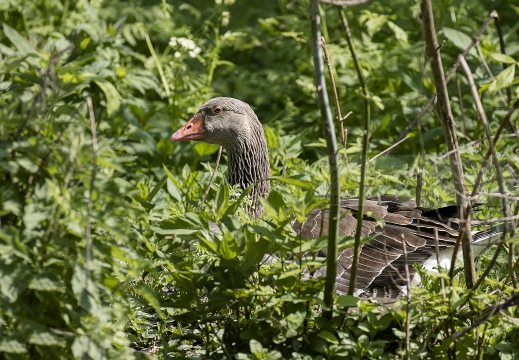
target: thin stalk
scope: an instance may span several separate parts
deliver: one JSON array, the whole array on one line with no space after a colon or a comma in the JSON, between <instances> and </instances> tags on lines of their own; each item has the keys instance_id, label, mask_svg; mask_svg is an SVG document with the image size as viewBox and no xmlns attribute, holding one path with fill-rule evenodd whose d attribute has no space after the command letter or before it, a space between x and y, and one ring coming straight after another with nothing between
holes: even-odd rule
<instances>
[{"instance_id":1,"label":"thin stalk","mask_svg":"<svg viewBox=\"0 0 519 360\"><path fill-rule=\"evenodd\" d=\"M505 45L504 38L498 14L494 11L496 16L494 18L494 22L499 36L501 53L506 56L506 49ZM508 103L512 102L511 88L507 86L506 91ZM503 70L507 68L507 64L503 63Z\"/></svg>"},{"instance_id":2,"label":"thin stalk","mask_svg":"<svg viewBox=\"0 0 519 360\"><path fill-rule=\"evenodd\" d=\"M88 192L87 213L86 217L85 234L85 276L84 291L88 293L89 286L91 255L92 242L91 235L91 219L93 207L93 201L95 182L97 171L98 147L97 138L95 116L91 97L87 96L86 99L89 115L90 124L92 140L92 169L90 181L90 186ZM90 352L91 340L88 338L87 345L87 351Z\"/></svg>"},{"instance_id":3,"label":"thin stalk","mask_svg":"<svg viewBox=\"0 0 519 360\"><path fill-rule=\"evenodd\" d=\"M496 179L498 183L499 190L501 194L505 194L504 182L503 180L502 171L499 163L499 159L495 150L495 144L491 135L487 118L480 98L478 92L478 90L473 78L472 73L464 57L460 56L459 61L467 78L472 96L474 100L475 106L486 135L490 153L491 153L494 164ZM506 217L510 217L511 215L509 205L506 198L502 197L502 201L503 211ZM504 224L504 233L507 234L507 221ZM474 190L472 195L475 195Z\"/></svg>"},{"instance_id":4,"label":"thin stalk","mask_svg":"<svg viewBox=\"0 0 519 360\"><path fill-rule=\"evenodd\" d=\"M339 124L340 128L341 142L344 148L346 145L345 141L346 141L343 122L341 121L342 117L341 112L336 86L331 63L329 55L324 36L321 37L322 45L324 53L326 60L331 86L333 93L334 102L336 110L337 120Z\"/></svg>"},{"instance_id":5,"label":"thin stalk","mask_svg":"<svg viewBox=\"0 0 519 360\"><path fill-rule=\"evenodd\" d=\"M404 234L402 234L402 240L401 238L402 243L403 257L404 261L406 286L406 314L405 331L406 337L405 335L406 358L408 360L410 360L410 307L411 303L410 284L410 278L408 266L407 250L406 245Z\"/></svg>"},{"instance_id":6,"label":"thin stalk","mask_svg":"<svg viewBox=\"0 0 519 360\"><path fill-rule=\"evenodd\" d=\"M320 25L319 4L318 0L310 0L310 7L311 31L312 36L311 40L311 44L314 66L314 79L319 102L322 123L327 146L330 170L330 185L331 201L329 211L329 223L328 250L326 275L324 295L324 303L326 308L323 314L326 318L331 319L333 315L333 310L335 290L337 256L338 254L337 246L339 213L339 200L340 188L337 155L337 145L334 125L329 103L328 95L326 89L326 82L324 74L324 66L322 54Z\"/></svg>"},{"instance_id":7,"label":"thin stalk","mask_svg":"<svg viewBox=\"0 0 519 360\"><path fill-rule=\"evenodd\" d=\"M169 99L171 95L168 83L163 70L159 59L154 49L152 44L148 33L143 29L143 33L149 50L154 60L155 64L156 65L167 97Z\"/></svg>"},{"instance_id":8,"label":"thin stalk","mask_svg":"<svg viewBox=\"0 0 519 360\"><path fill-rule=\"evenodd\" d=\"M318 0L322 3L341 7L344 6L355 6L367 3L373 0L341 0L343 1L337 0Z\"/></svg>"},{"instance_id":9,"label":"thin stalk","mask_svg":"<svg viewBox=\"0 0 519 360\"><path fill-rule=\"evenodd\" d=\"M358 216L355 236L354 249L354 254L352 262L348 294L353 295L355 288L355 284L358 260L360 252L360 242L364 209L365 186L366 168L368 160L368 145L369 137L370 113L369 96L362 72L351 39L351 32L345 15L343 9L338 9L345 32L345 36L350 50L361 88L363 99L363 115L364 119L363 136L361 162L361 177L359 187L359 197Z\"/></svg>"},{"instance_id":10,"label":"thin stalk","mask_svg":"<svg viewBox=\"0 0 519 360\"><path fill-rule=\"evenodd\" d=\"M201 211L210 190L211 185L213 182L216 173L218 168L222 153L222 146L220 146L219 149L215 166L208 184L199 205L198 211Z\"/></svg>"}]
</instances>

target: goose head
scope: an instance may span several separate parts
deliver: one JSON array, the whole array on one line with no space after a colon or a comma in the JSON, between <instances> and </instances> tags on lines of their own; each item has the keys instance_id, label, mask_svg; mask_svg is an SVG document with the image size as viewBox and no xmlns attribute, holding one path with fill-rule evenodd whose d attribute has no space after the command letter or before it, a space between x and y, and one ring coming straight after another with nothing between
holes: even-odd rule
<instances>
[{"instance_id":1,"label":"goose head","mask_svg":"<svg viewBox=\"0 0 519 360\"><path fill-rule=\"evenodd\" d=\"M219 145L226 149L228 156L228 174L227 178L230 185L239 185L243 190L254 184L251 194L253 199L253 207L256 206L255 215L259 214L258 196L265 197L269 190L269 184L266 180L270 175L270 168L266 140L262 126L255 113L247 103L237 99L226 97L218 97L207 101L189 121L172 135L170 140L174 142L194 140Z\"/></svg>"}]
</instances>

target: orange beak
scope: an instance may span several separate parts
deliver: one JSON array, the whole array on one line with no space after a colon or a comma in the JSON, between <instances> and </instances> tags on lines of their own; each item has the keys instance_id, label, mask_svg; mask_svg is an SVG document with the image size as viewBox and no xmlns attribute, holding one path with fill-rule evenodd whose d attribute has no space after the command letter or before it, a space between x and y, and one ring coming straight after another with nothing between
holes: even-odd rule
<instances>
[{"instance_id":1,"label":"orange beak","mask_svg":"<svg viewBox=\"0 0 519 360\"><path fill-rule=\"evenodd\" d=\"M194 117L190 119L187 123L178 130L171 136L170 141L175 142L193 140L198 140L204 138L205 131L203 128L203 117L202 113L197 113Z\"/></svg>"}]
</instances>

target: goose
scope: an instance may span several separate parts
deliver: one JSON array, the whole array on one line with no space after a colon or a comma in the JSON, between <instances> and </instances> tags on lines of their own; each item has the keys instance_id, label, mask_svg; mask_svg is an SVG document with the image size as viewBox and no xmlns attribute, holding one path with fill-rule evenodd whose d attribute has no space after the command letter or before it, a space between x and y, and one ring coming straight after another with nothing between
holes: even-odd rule
<instances>
[{"instance_id":1,"label":"goose","mask_svg":"<svg viewBox=\"0 0 519 360\"><path fill-rule=\"evenodd\" d=\"M386 195L367 197L364 203L364 215L362 221L362 236L374 236L370 241L362 245L359 256L354 294L363 297L395 299L402 295L407 283L405 276L405 266L416 263L421 264L427 269L432 270L440 265L445 268L449 267L458 233L459 227L455 220L457 213L456 205L433 209L418 207L398 196ZM228 167L227 182L232 186L237 185L244 190L252 185L251 196L253 205L250 210L255 217L259 216L263 210L258 197L266 197L270 189L269 183L270 169L267 144L263 128L256 114L248 104L238 99L227 97L216 97L203 104L195 115L184 125L170 136L171 142L198 141L220 145L226 150L228 157ZM314 238L327 235L328 210L319 208L312 211L303 223L294 222L292 228L303 238ZM359 198L349 198L340 200L340 212L339 233L343 236L354 236L358 215ZM339 252L337 263L336 290L337 294L347 294L350 282L350 273L353 257L353 248L347 248ZM494 234L488 230L473 234L474 241L480 243ZM413 285L419 283L420 279L413 266L407 266ZM318 269L313 276L323 276L327 273L325 268ZM436 246L447 255L438 259L436 255ZM403 242L404 240L407 256L407 264L403 259ZM326 249L317 254L326 257ZM487 246L486 244L474 251L479 252ZM377 219L383 220L383 226Z\"/></svg>"}]
</instances>

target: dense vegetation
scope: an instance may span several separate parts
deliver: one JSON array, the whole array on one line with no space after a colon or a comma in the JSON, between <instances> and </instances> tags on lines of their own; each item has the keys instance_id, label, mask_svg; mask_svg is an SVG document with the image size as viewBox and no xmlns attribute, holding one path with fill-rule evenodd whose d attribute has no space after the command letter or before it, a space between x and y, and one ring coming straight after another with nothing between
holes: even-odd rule
<instances>
[{"instance_id":1,"label":"dense vegetation","mask_svg":"<svg viewBox=\"0 0 519 360\"><path fill-rule=\"evenodd\" d=\"M460 267L451 279L447 271L437 274L420 271L425 283L391 309L349 296L337 297L334 316L330 321L321 315L324 279L302 280L303 271L323 265L317 260L280 262L262 266L263 255L276 253L285 260L326 247L326 239L300 241L288 225L295 215L301 221L311 209L326 204L329 175L314 84L307 1L269 1L199 0L180 2L87 0L1 1L0 7L0 336L1 358L168 358L307 359L320 358L371 359L416 358L519 359L519 315L515 237L510 227L504 249L493 259L495 246L480 256L476 267L478 279L487 268L489 272L476 289L468 290ZM370 159L396 142L436 90L424 48L419 2L400 0L346 8L354 46L369 90L371 108ZM433 4L445 71L449 70L494 8L499 14L507 55L502 55L497 27L491 22L467 57L494 134L518 96L516 70L519 53L519 7L508 1L441 1ZM252 219L243 209L237 190L225 186L225 159L216 171L211 168L219 148L201 143L171 144L168 136L212 96L233 96L250 103L265 126L274 177L262 218ZM367 193L416 194L416 173L423 173L421 204L430 207L451 204L455 201L442 127L435 110L430 110L391 153L368 163ZM357 196L363 100L337 9L321 3L322 27L334 68L342 114L353 112L345 121L348 147L341 149L341 185L343 196ZM495 148L506 186L501 197L494 162L483 178L477 201L486 204L476 218L504 218L503 196L517 218L517 194L519 175L517 115L513 114ZM468 187L471 191L488 147L484 135L465 76L461 73L448 82ZM218 225L222 234L215 234L208 225L209 219ZM351 246L351 239L343 239L340 246ZM209 185L207 201L200 202Z\"/></svg>"}]
</instances>

